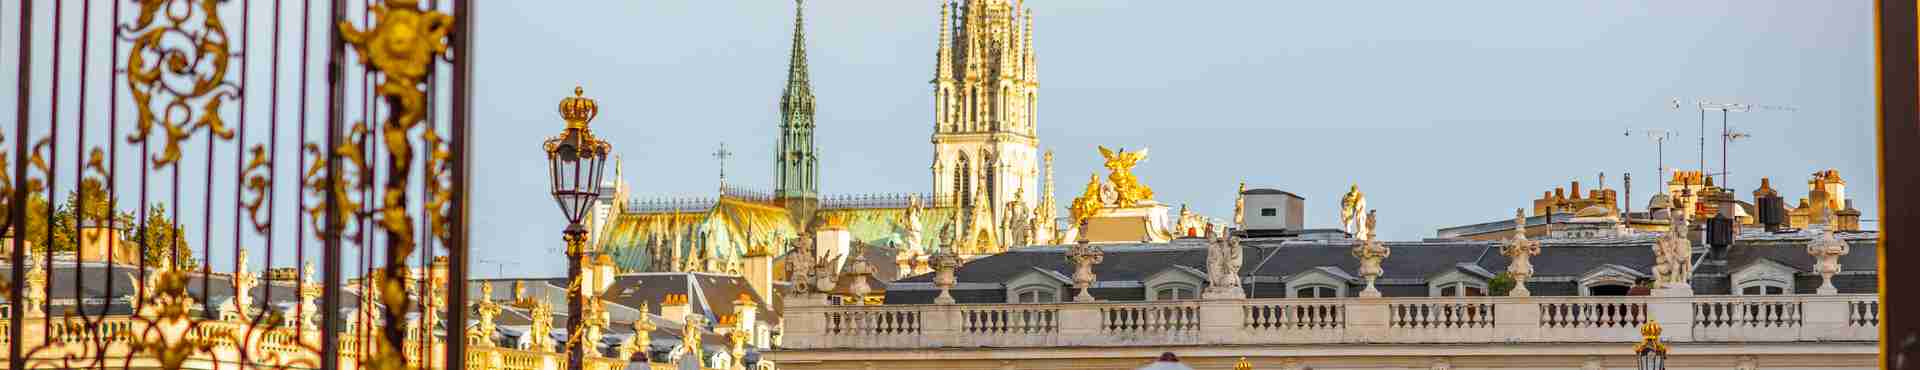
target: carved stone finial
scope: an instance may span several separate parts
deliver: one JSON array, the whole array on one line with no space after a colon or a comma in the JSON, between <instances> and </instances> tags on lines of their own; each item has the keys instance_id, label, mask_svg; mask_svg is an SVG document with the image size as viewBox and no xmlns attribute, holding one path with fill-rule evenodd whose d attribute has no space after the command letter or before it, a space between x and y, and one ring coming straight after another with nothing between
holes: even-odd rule
<instances>
[{"instance_id":1,"label":"carved stone finial","mask_svg":"<svg viewBox=\"0 0 1920 370\"><path fill-rule=\"evenodd\" d=\"M1508 292L1508 296L1524 297L1531 295L1526 286L1526 281L1535 273L1529 258L1540 254L1540 242L1526 239L1524 232L1524 209L1516 209L1515 234L1513 238L1501 245L1501 254L1510 258L1510 263L1507 269L1508 276L1514 280L1514 288Z\"/></svg>"},{"instance_id":2,"label":"carved stone finial","mask_svg":"<svg viewBox=\"0 0 1920 370\"><path fill-rule=\"evenodd\" d=\"M954 274L955 270L960 264L958 257L950 249L940 249L929 259L936 272L934 283L940 290L940 295L933 300L937 304L952 304L956 302L949 292L956 282Z\"/></svg>"},{"instance_id":3,"label":"carved stone finial","mask_svg":"<svg viewBox=\"0 0 1920 370\"><path fill-rule=\"evenodd\" d=\"M1073 276L1074 288L1080 291L1074 299L1077 302L1091 302L1096 300L1089 292L1091 288L1098 278L1093 271L1093 266L1103 261L1103 251L1099 247L1091 245L1083 237L1080 243L1070 247L1066 255L1067 259L1075 265L1075 272Z\"/></svg>"},{"instance_id":4,"label":"carved stone finial","mask_svg":"<svg viewBox=\"0 0 1920 370\"><path fill-rule=\"evenodd\" d=\"M864 253L855 252L852 259L848 264L845 274L849 279L847 290L855 305L863 305L867 296L872 290L866 279L873 274L873 268L868 264Z\"/></svg>"},{"instance_id":5,"label":"carved stone finial","mask_svg":"<svg viewBox=\"0 0 1920 370\"><path fill-rule=\"evenodd\" d=\"M1390 256L1391 250L1384 243L1374 240L1363 240L1352 249L1352 255L1360 261L1359 273L1366 283L1366 287L1358 296L1363 297L1381 297L1380 293L1375 286L1375 281L1383 274L1382 261Z\"/></svg>"},{"instance_id":6,"label":"carved stone finial","mask_svg":"<svg viewBox=\"0 0 1920 370\"><path fill-rule=\"evenodd\" d=\"M1842 270L1842 266L1839 262L1839 258L1850 253L1850 244L1838 238L1832 230L1826 230L1820 237L1810 241L1807 247L1808 254L1814 257L1816 262L1813 266L1814 271L1822 276L1822 285L1816 290L1817 294L1828 295L1837 294L1837 289L1832 284L1832 277Z\"/></svg>"}]
</instances>

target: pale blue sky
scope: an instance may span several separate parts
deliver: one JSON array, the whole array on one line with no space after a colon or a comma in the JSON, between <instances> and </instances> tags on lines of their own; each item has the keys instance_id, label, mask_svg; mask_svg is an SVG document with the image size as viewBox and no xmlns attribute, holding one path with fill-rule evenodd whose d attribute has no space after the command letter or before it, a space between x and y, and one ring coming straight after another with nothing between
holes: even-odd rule
<instances>
[{"instance_id":1,"label":"pale blue sky","mask_svg":"<svg viewBox=\"0 0 1920 370\"><path fill-rule=\"evenodd\" d=\"M1800 107L1796 112L1735 113L1733 124L1753 137L1732 146L1733 185L1745 200L1760 176L1772 176L1790 202L1804 196L1808 173L1837 168L1853 186L1849 194L1870 219L1875 217L1871 1L1521 1L1425 2L1032 0L1041 83L1038 124L1042 147L1056 151L1057 199L1072 199L1089 173L1102 172L1095 145L1153 148L1136 172L1168 204L1186 203L1210 217L1229 217L1236 182L1281 188L1307 197L1309 227L1334 227L1338 196L1356 181L1380 214L1380 235L1392 241L1432 237L1436 228L1503 219L1544 191L1578 178L1588 188L1602 170L1616 187L1623 171L1634 174L1633 208L1643 208L1655 184L1655 147L1642 135L1622 135L1628 128L1667 128L1677 134L1666 146L1668 166L1695 168L1698 113L1667 107L1674 96ZM738 155L728 164L729 182L770 189L779 97L787 66L793 3L787 0L482 1L477 21L474 252L476 275L553 276L562 274L559 213L549 196L540 140L561 130L554 105L580 83L603 109L594 131L613 142L637 195L712 196L718 167L709 155L722 140ZM935 0L811 0L807 5L810 63L817 100L822 192L832 194L929 191L930 92L938 8ZM0 11L0 60L17 61L17 6ZM216 152L221 173L232 172L232 148ZM35 28L45 28L52 7L41 2ZM1709 167L1720 167L1718 140L1709 142ZM294 173L290 148L283 148L282 176ZM35 69L36 91L45 91L48 69ZM37 35L36 58L46 58L48 38ZM292 193L280 192L281 210L291 216ZM253 61L254 79L267 73L265 60ZM13 87L14 69L6 67L0 85ZM230 235L229 222L215 222L214 235ZM0 114L13 118L11 92ZM290 234L291 221L282 221L276 235ZM231 220L231 212L215 211L215 220ZM1718 116L1710 116L1712 135L1718 135ZM188 211L190 228L204 216ZM215 208L232 207L223 194ZM203 192L189 181L185 194Z\"/></svg>"}]
</instances>

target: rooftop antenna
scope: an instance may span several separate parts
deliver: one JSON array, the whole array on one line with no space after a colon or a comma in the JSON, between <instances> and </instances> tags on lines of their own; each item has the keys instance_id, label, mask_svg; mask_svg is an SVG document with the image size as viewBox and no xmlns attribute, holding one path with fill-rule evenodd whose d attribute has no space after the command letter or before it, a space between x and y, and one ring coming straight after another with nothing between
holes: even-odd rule
<instances>
[{"instance_id":1,"label":"rooftop antenna","mask_svg":"<svg viewBox=\"0 0 1920 370\"><path fill-rule=\"evenodd\" d=\"M1664 164L1664 142L1673 137L1672 131L1666 129L1652 128L1646 129L1629 129L1624 132L1622 136L1631 136L1636 132L1643 133L1651 141L1656 144L1657 150L1657 186L1665 181L1664 174L1668 171Z\"/></svg>"},{"instance_id":2,"label":"rooftop antenna","mask_svg":"<svg viewBox=\"0 0 1920 370\"><path fill-rule=\"evenodd\" d=\"M1670 107L1675 110L1679 110L1685 105L1693 105L1699 112L1700 142L1699 146L1700 164L1700 172L1705 176L1717 175L1721 177L1720 186L1730 188L1727 176L1727 144L1731 141L1745 138L1750 136L1740 132L1737 137L1728 127L1728 121L1731 112L1747 112L1755 110L1780 111L1797 111L1798 107L1787 105L1757 105L1737 103L1715 103L1705 99L1684 100L1680 98L1673 98ZM1722 111L1722 131L1720 135L1722 140L1722 170L1716 174L1710 174L1705 171L1705 117L1707 111Z\"/></svg>"}]
</instances>

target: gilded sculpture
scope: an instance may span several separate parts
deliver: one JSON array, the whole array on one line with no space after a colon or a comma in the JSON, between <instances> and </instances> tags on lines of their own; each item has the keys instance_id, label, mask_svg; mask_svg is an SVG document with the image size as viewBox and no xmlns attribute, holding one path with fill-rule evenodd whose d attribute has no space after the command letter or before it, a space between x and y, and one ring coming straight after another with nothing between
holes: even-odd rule
<instances>
[{"instance_id":1,"label":"gilded sculpture","mask_svg":"<svg viewBox=\"0 0 1920 370\"><path fill-rule=\"evenodd\" d=\"M1357 238L1363 238L1371 231L1366 229L1366 221L1362 218L1366 217L1367 209L1365 195L1359 191L1355 183L1342 198L1340 217L1342 229Z\"/></svg>"},{"instance_id":2,"label":"gilded sculpture","mask_svg":"<svg viewBox=\"0 0 1920 370\"><path fill-rule=\"evenodd\" d=\"M1096 175L1089 174L1089 181L1083 194L1072 201L1070 212L1071 222L1076 225L1084 224L1084 220L1089 218L1103 208L1107 202L1101 195L1102 184Z\"/></svg>"},{"instance_id":3,"label":"gilded sculpture","mask_svg":"<svg viewBox=\"0 0 1920 370\"><path fill-rule=\"evenodd\" d=\"M1128 152L1123 148L1118 151L1114 151L1100 145L1099 149L1105 160L1105 167L1110 171L1109 178L1113 185L1117 196L1113 201L1118 207L1131 207L1144 200L1151 200L1154 192L1147 186L1139 182L1137 178L1131 173L1131 169L1140 161L1144 160L1148 154L1148 149L1144 149L1134 152Z\"/></svg>"}]
</instances>

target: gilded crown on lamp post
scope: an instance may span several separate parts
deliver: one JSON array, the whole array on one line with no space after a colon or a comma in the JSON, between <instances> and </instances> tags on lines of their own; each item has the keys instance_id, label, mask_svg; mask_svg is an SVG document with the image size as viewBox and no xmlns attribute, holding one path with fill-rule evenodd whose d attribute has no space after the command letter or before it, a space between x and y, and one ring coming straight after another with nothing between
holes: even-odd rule
<instances>
[{"instance_id":1,"label":"gilded crown on lamp post","mask_svg":"<svg viewBox=\"0 0 1920 370\"><path fill-rule=\"evenodd\" d=\"M598 114L597 104L593 99L584 97L584 88L576 86L573 96L565 98L561 101L558 107L558 113L566 122L569 129L575 128L586 129L589 124Z\"/></svg>"}]
</instances>

